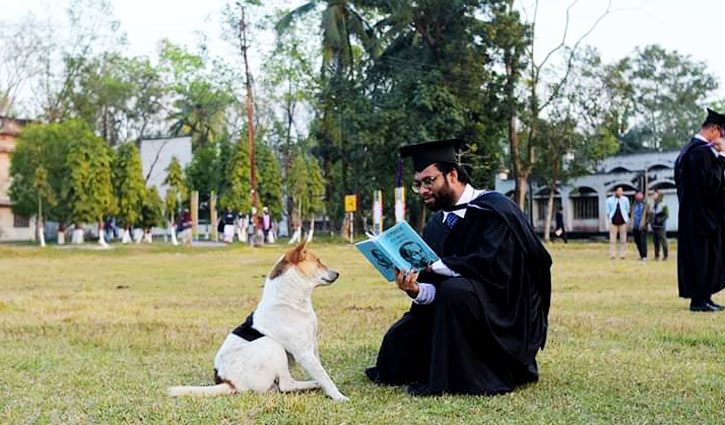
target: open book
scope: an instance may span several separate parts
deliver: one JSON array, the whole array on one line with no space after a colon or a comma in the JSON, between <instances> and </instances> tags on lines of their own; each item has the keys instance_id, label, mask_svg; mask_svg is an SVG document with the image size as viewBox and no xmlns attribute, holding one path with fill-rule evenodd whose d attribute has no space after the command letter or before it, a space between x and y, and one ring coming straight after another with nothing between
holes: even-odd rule
<instances>
[{"instance_id":1,"label":"open book","mask_svg":"<svg viewBox=\"0 0 725 425\"><path fill-rule=\"evenodd\" d=\"M378 270L388 281L395 281L394 267L400 270L423 270L430 264L438 260L438 256L433 251L413 229L408 223L403 221L399 223L377 236L368 234L369 239L355 244L362 253Z\"/></svg>"}]
</instances>

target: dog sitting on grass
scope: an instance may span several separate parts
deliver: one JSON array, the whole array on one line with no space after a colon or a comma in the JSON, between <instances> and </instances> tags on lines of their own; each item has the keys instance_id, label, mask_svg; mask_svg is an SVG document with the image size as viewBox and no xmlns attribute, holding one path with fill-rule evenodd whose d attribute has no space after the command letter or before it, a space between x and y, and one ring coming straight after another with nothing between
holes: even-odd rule
<instances>
[{"instance_id":1,"label":"dog sitting on grass","mask_svg":"<svg viewBox=\"0 0 725 425\"><path fill-rule=\"evenodd\" d=\"M250 391L260 392L273 391L287 392L320 388L332 399L338 401L349 400L338 389L321 364L318 353L316 336L317 318L312 305L311 294L314 287L329 285L338 278L339 273L324 266L317 256L306 248L307 242L302 242L279 259L266 279L261 300L254 312L248 316L245 322L230 333L215 356L214 364L216 386L177 386L168 388L169 396L209 396ZM288 353L301 365L314 380L297 382L289 372Z\"/></svg>"}]
</instances>

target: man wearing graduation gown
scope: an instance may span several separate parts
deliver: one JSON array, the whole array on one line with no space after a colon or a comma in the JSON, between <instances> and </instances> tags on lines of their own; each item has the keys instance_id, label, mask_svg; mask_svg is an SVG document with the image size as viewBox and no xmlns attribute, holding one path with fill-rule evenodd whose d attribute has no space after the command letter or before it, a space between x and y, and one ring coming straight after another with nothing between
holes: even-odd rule
<instances>
[{"instance_id":1,"label":"man wearing graduation gown","mask_svg":"<svg viewBox=\"0 0 725 425\"><path fill-rule=\"evenodd\" d=\"M420 273L397 273L396 282L414 300L410 310L388 330L383 340L375 367L366 370L367 377L376 382L391 385L409 385L408 392L413 395L430 395L449 393L491 395L509 392L518 386L538 380L536 354L545 344L551 287L550 272L551 258L516 205L500 193L474 190L461 166L456 165L455 150L462 144L459 139L408 146L401 149L401 157L412 156L415 170L413 189L421 195L427 208L437 211L425 227L422 237L441 258Z\"/></svg>"},{"instance_id":2,"label":"man wearing graduation gown","mask_svg":"<svg viewBox=\"0 0 725 425\"><path fill-rule=\"evenodd\" d=\"M712 300L712 295L725 287L725 257L723 252L725 231L723 216L725 212L725 156L722 138L725 133L725 116L708 109L708 115L700 131L681 151L675 163L675 178L679 203L678 230L678 282L679 296L691 299L690 310L701 312L713 312L722 311L723 307Z\"/></svg>"}]
</instances>

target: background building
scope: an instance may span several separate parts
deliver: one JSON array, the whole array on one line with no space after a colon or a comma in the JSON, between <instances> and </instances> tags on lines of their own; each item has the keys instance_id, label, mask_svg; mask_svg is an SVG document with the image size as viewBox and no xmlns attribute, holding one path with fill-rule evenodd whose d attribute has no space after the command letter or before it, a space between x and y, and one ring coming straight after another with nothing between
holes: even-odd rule
<instances>
[{"instance_id":1,"label":"background building","mask_svg":"<svg viewBox=\"0 0 725 425\"><path fill-rule=\"evenodd\" d=\"M12 203L9 197L8 193L10 185L10 165L12 153L14 150L17 139L22 128L27 124L27 120L6 117L0 116L0 241L28 241L34 239L35 231L35 222L28 217L19 216L14 214L12 210Z\"/></svg>"},{"instance_id":2,"label":"background building","mask_svg":"<svg viewBox=\"0 0 725 425\"><path fill-rule=\"evenodd\" d=\"M182 169L185 169L192 159L191 136L185 136L183 137L155 138L142 139L139 144L139 151L141 159L143 176L147 187L156 186L160 197L163 200L166 194L167 188L164 182L167 176L167 169L173 157L176 157L180 164Z\"/></svg>"},{"instance_id":3,"label":"background building","mask_svg":"<svg viewBox=\"0 0 725 425\"><path fill-rule=\"evenodd\" d=\"M554 211L562 206L566 229L570 232L595 233L607 232L609 224L606 213L606 198L611 195L617 186L622 186L625 194L632 201L636 191L647 189L647 196L651 203L651 193L657 188L663 195L663 201L669 208L669 217L667 224L667 231L677 231L677 219L679 207L674 179L674 163L680 151L667 151L616 156L602 160L594 173L576 178L557 188L554 200ZM532 184L531 190L533 199L531 208L535 230L543 233L550 187ZM495 189L512 197L515 181L497 174Z\"/></svg>"}]
</instances>

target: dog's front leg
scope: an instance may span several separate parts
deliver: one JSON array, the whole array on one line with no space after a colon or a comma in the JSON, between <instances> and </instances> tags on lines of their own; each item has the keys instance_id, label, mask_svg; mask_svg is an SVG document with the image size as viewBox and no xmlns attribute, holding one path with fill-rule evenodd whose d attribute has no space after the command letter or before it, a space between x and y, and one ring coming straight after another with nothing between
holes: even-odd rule
<instances>
[{"instance_id":1,"label":"dog's front leg","mask_svg":"<svg viewBox=\"0 0 725 425\"><path fill-rule=\"evenodd\" d=\"M319 383L325 393L335 401L348 401L349 399L340 392L319 361L312 349L295 356L296 361L309 373L311 377Z\"/></svg>"}]
</instances>

